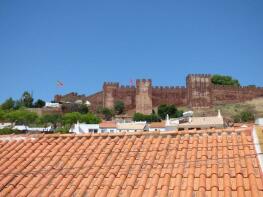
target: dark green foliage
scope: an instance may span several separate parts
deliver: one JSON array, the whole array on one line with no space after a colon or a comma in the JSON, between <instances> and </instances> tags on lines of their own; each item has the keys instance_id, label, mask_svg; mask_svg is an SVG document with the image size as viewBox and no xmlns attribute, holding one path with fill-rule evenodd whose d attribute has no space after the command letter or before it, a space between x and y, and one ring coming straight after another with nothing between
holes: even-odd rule
<instances>
[{"instance_id":1,"label":"dark green foliage","mask_svg":"<svg viewBox=\"0 0 263 197\"><path fill-rule=\"evenodd\" d=\"M104 114L104 119L108 121L111 120L114 114L112 110L108 108L103 108L102 111L103 116Z\"/></svg>"},{"instance_id":2,"label":"dark green foliage","mask_svg":"<svg viewBox=\"0 0 263 197\"><path fill-rule=\"evenodd\" d=\"M0 122L6 121L5 120L6 112L1 109L0 110Z\"/></svg>"},{"instance_id":3,"label":"dark green foliage","mask_svg":"<svg viewBox=\"0 0 263 197\"><path fill-rule=\"evenodd\" d=\"M22 106L29 108L31 108L33 105L33 98L31 94L27 91L25 91L22 95L21 100Z\"/></svg>"},{"instance_id":4,"label":"dark green foliage","mask_svg":"<svg viewBox=\"0 0 263 197\"><path fill-rule=\"evenodd\" d=\"M161 121L161 119L158 115L154 114L146 115L139 113L135 113L133 117L133 120L136 121L142 121L153 122L157 122Z\"/></svg>"},{"instance_id":5,"label":"dark green foliage","mask_svg":"<svg viewBox=\"0 0 263 197\"><path fill-rule=\"evenodd\" d=\"M168 117L174 118L181 117L183 113L183 111L178 110L175 105L169 105L163 104L159 106L158 109L158 114L161 118L162 119L164 120L165 119L167 114L170 116Z\"/></svg>"},{"instance_id":6,"label":"dark green foliage","mask_svg":"<svg viewBox=\"0 0 263 197\"><path fill-rule=\"evenodd\" d=\"M4 110L10 110L14 108L15 102L11 97L9 98L3 103L2 102L1 108Z\"/></svg>"},{"instance_id":7,"label":"dark green foliage","mask_svg":"<svg viewBox=\"0 0 263 197\"><path fill-rule=\"evenodd\" d=\"M123 113L125 109L124 103L121 101L116 101L114 104L114 110L117 115L119 115Z\"/></svg>"},{"instance_id":8,"label":"dark green foliage","mask_svg":"<svg viewBox=\"0 0 263 197\"><path fill-rule=\"evenodd\" d=\"M227 85L240 86L240 84L238 80L234 79L230 76L222 75L213 75L211 80L213 84L218 85Z\"/></svg>"},{"instance_id":9,"label":"dark green foliage","mask_svg":"<svg viewBox=\"0 0 263 197\"><path fill-rule=\"evenodd\" d=\"M13 130L9 128L2 128L4 129L0 129L0 135L16 134L22 133L19 131Z\"/></svg>"},{"instance_id":10,"label":"dark green foliage","mask_svg":"<svg viewBox=\"0 0 263 197\"><path fill-rule=\"evenodd\" d=\"M58 114L48 114L46 115L45 115L41 117L40 118L41 123L45 124L45 126L48 124L52 124L55 129L56 129L58 124L62 123L62 116Z\"/></svg>"},{"instance_id":11,"label":"dark green foliage","mask_svg":"<svg viewBox=\"0 0 263 197\"><path fill-rule=\"evenodd\" d=\"M45 106L45 101L44 101L40 99L39 99L34 103L34 107L37 108L41 108Z\"/></svg>"},{"instance_id":12,"label":"dark green foliage","mask_svg":"<svg viewBox=\"0 0 263 197\"><path fill-rule=\"evenodd\" d=\"M88 106L84 104L70 103L66 103L68 104L63 104L62 107L63 112L68 113L74 112L78 112L84 114L88 113L89 111L88 107L86 107Z\"/></svg>"},{"instance_id":13,"label":"dark green foliage","mask_svg":"<svg viewBox=\"0 0 263 197\"><path fill-rule=\"evenodd\" d=\"M254 121L254 114L253 116L252 112L248 111L245 111L241 112L242 113L235 115L233 118L235 123L236 122L247 122Z\"/></svg>"},{"instance_id":14,"label":"dark green foliage","mask_svg":"<svg viewBox=\"0 0 263 197\"><path fill-rule=\"evenodd\" d=\"M89 110L88 106L84 104L80 104L79 107L79 112L82 114L86 114L90 111Z\"/></svg>"}]
</instances>

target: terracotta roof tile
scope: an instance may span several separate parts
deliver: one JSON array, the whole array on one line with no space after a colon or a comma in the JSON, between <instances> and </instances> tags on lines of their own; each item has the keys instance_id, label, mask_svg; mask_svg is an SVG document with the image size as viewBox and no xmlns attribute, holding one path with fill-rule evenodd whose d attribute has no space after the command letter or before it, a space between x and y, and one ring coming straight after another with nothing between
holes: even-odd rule
<instances>
[{"instance_id":1,"label":"terracotta roof tile","mask_svg":"<svg viewBox=\"0 0 263 197\"><path fill-rule=\"evenodd\" d=\"M116 128L116 122L114 121L104 121L100 123L99 126L101 128Z\"/></svg>"},{"instance_id":2,"label":"terracotta roof tile","mask_svg":"<svg viewBox=\"0 0 263 197\"><path fill-rule=\"evenodd\" d=\"M254 197L263 195L263 189L262 174L251 137L246 135L241 131L236 132L233 128L226 130L218 130L194 131L153 133L140 132L132 134L104 135L84 135L80 136L70 135L28 135L24 140L5 141L0 139L0 196L21 196L25 195L34 196L41 194L45 196L81 196L85 195L92 196L207 196L249 196Z\"/></svg>"}]
</instances>

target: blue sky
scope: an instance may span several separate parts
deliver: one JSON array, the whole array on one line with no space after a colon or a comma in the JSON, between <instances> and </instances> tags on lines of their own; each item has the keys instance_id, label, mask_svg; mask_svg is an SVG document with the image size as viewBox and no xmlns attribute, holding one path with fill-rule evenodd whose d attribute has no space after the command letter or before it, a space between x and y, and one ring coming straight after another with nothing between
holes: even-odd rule
<instances>
[{"instance_id":1,"label":"blue sky","mask_svg":"<svg viewBox=\"0 0 263 197\"><path fill-rule=\"evenodd\" d=\"M242 85L254 84L263 87L263 0L257 0L250 1L244 0L218 0L150 1L139 0L135 1L116 0L106 1L57 1L53 0L37 1L20 1L0 0L0 67L1 71L0 82L0 103L9 97L19 98L24 90L33 91L34 97L50 101L56 93L62 94L74 91L83 94L89 94L101 90L104 81L115 81L128 85L130 79L143 78L151 78L154 85L185 85L185 78L188 73L214 73L231 75L239 79ZM56 83L57 79L64 83L64 88L57 88Z\"/></svg>"}]
</instances>

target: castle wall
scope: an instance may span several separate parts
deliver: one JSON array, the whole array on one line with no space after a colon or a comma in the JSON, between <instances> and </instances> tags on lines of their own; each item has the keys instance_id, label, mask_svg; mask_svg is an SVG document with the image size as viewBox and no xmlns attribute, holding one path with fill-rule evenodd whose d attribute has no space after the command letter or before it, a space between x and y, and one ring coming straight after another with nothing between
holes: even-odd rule
<instances>
[{"instance_id":1,"label":"castle wall","mask_svg":"<svg viewBox=\"0 0 263 197\"><path fill-rule=\"evenodd\" d=\"M119 87L119 83L105 82L103 86L103 106L109 108L113 108L114 106L115 99L117 96L117 92Z\"/></svg>"},{"instance_id":2,"label":"castle wall","mask_svg":"<svg viewBox=\"0 0 263 197\"><path fill-rule=\"evenodd\" d=\"M91 104L91 109L94 110L99 106L110 108L114 108L114 103L119 100L124 102L126 110L134 109L138 112L146 114L150 114L152 112L152 108L164 104L174 104L177 106L187 106L195 108L206 107L210 107L216 104L236 103L254 99L252 98L263 97L263 88L257 87L240 87L217 85L213 85L211 81L211 75L201 74L192 74L187 76L186 81L186 87L172 86L152 86L152 80L136 80L136 86L120 86L119 83L105 82L103 85L103 91L94 94L89 96L79 95L73 92L65 95L55 95L55 101L60 102L74 102L78 100L86 101L87 99Z\"/></svg>"},{"instance_id":3,"label":"castle wall","mask_svg":"<svg viewBox=\"0 0 263 197\"><path fill-rule=\"evenodd\" d=\"M153 106L158 106L161 104L174 104L178 106L183 106L187 104L187 90L185 87L173 86L170 87L166 86L167 87L160 86L156 86L152 88L152 94Z\"/></svg>"},{"instance_id":4,"label":"castle wall","mask_svg":"<svg viewBox=\"0 0 263 197\"><path fill-rule=\"evenodd\" d=\"M123 101L125 105L125 109L127 110L134 109L136 105L136 90L135 86L120 86L117 91L117 94L115 100L119 100Z\"/></svg>"},{"instance_id":5,"label":"castle wall","mask_svg":"<svg viewBox=\"0 0 263 197\"><path fill-rule=\"evenodd\" d=\"M218 104L233 103L242 102L253 99L259 97L263 97L263 88L252 87L244 86L239 87L229 86L217 85L213 85L212 90L213 100L213 104Z\"/></svg>"},{"instance_id":6,"label":"castle wall","mask_svg":"<svg viewBox=\"0 0 263 197\"><path fill-rule=\"evenodd\" d=\"M85 99L91 103L90 109L92 110L90 111L96 111L97 109L97 107L102 106L103 106L103 92L101 91L99 92L98 92L89 96L85 97L87 98Z\"/></svg>"}]
</instances>

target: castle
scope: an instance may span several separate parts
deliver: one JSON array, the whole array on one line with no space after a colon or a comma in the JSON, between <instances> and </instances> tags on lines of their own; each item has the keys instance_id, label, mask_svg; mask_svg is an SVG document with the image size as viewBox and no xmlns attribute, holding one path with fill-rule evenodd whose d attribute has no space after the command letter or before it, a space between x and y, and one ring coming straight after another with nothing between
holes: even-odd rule
<instances>
[{"instance_id":1,"label":"castle","mask_svg":"<svg viewBox=\"0 0 263 197\"><path fill-rule=\"evenodd\" d=\"M66 95L55 95L55 102L74 102L78 100L89 101L93 110L100 106L109 108L113 108L115 101L119 100L124 102L126 110L136 109L136 111L145 114L151 114L153 108L162 104L174 104L177 106L188 106L192 108L206 108L211 107L216 104L221 104L241 102L253 99L259 97L263 97L263 87L243 86L238 87L234 86L214 85L211 81L212 75L204 74L191 74L186 77L186 86L181 87L177 86L153 86L151 80L149 79L136 80L136 86L127 86L119 85L119 83L107 82L103 84L103 90L89 96L79 95L76 93L70 93Z\"/></svg>"}]
</instances>

